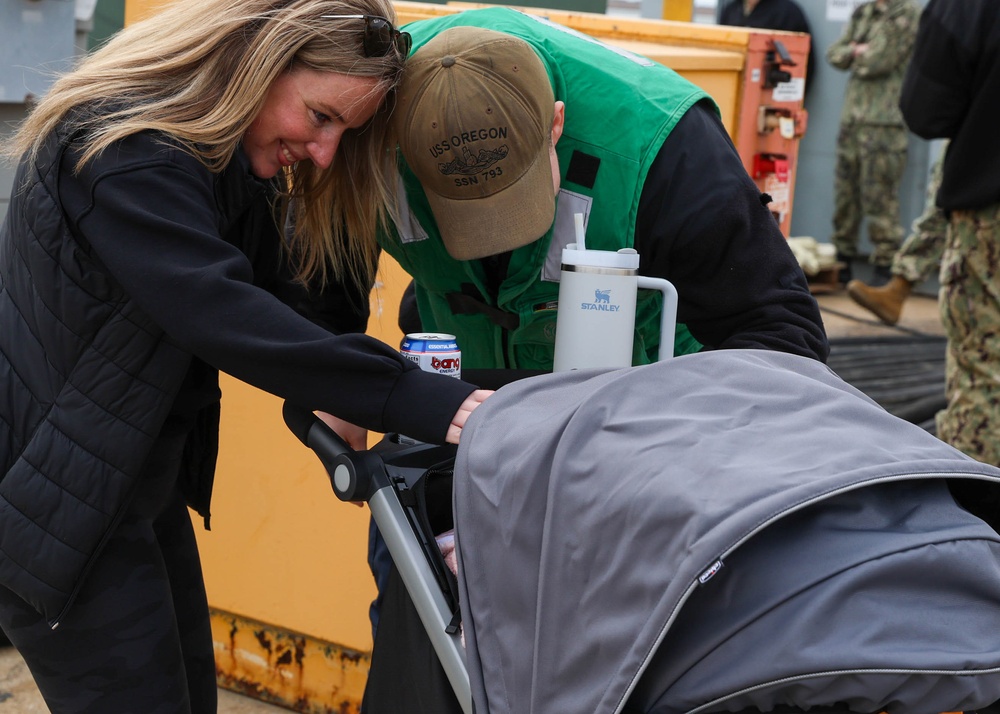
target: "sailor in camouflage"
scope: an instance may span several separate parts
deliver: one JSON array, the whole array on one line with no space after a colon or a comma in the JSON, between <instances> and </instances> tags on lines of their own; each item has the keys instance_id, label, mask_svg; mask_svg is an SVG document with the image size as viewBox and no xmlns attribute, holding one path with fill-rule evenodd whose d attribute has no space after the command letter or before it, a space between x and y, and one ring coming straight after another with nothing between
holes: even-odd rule
<instances>
[{"instance_id":1,"label":"sailor in camouflage","mask_svg":"<svg viewBox=\"0 0 1000 714\"><path fill-rule=\"evenodd\" d=\"M949 139L936 203L950 219L941 265L939 302L942 321L948 339L946 358L946 408L936 415L937 436L975 459L995 465L1000 464L1000 294L1000 170L1000 136L995 125L1000 108L1000 4L994 0L929 0L921 16L913 56L901 86L900 107L909 128L923 139ZM987 482L971 482L960 489L950 486L959 503L1000 530L1000 491ZM1000 712L1000 701L978 711L982 714Z\"/></svg>"},{"instance_id":2,"label":"sailor in camouflage","mask_svg":"<svg viewBox=\"0 0 1000 714\"><path fill-rule=\"evenodd\" d=\"M886 273L903 238L899 199L899 187L906 164L908 135L898 104L903 75L912 52L920 9L914 0L874 0L856 8L842 36L827 49L826 58L833 67L850 72L845 95L838 138L832 242L843 260L857 256L861 221L866 217L873 250L870 261Z\"/></svg>"},{"instance_id":3,"label":"sailor in camouflage","mask_svg":"<svg viewBox=\"0 0 1000 714\"><path fill-rule=\"evenodd\" d=\"M892 326L898 321L904 304L915 285L927 279L940 266L948 225L948 219L944 211L936 205L936 196L941 182L945 149L934 163L928 185L924 211L913 223L911 232L893 258L891 269L891 279L885 285L871 286L858 279L851 280L846 284L848 295L858 304L874 313L883 322Z\"/></svg>"},{"instance_id":4,"label":"sailor in camouflage","mask_svg":"<svg viewBox=\"0 0 1000 714\"><path fill-rule=\"evenodd\" d=\"M1000 463L1000 441L997 437L998 409L1000 402L1000 365L995 358L1000 352L1000 313L998 309L997 283L1000 270L1000 202L982 209L953 211L941 271L940 309L949 343L946 361L946 389L949 406L937 414L937 433L940 438L978 460L995 465Z\"/></svg>"},{"instance_id":5,"label":"sailor in camouflage","mask_svg":"<svg viewBox=\"0 0 1000 714\"><path fill-rule=\"evenodd\" d=\"M913 222L911 231L894 257L892 264L892 274L903 278L913 285L927 279L939 269L948 227L948 219L944 211L936 205L936 195L940 185L946 148L942 148L940 155L933 165L928 185L925 206L921 215Z\"/></svg>"}]
</instances>

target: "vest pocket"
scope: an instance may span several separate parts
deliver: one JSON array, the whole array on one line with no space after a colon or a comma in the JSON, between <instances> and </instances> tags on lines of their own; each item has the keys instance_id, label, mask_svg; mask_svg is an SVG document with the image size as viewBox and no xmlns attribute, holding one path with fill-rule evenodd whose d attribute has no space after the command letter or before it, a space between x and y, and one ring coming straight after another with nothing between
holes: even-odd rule
<instances>
[{"instance_id":1,"label":"vest pocket","mask_svg":"<svg viewBox=\"0 0 1000 714\"><path fill-rule=\"evenodd\" d=\"M520 328L509 335L509 346L508 353L512 356L513 362L510 366L515 368L552 370L556 329L556 311L552 309L537 312L528 317L522 317Z\"/></svg>"}]
</instances>

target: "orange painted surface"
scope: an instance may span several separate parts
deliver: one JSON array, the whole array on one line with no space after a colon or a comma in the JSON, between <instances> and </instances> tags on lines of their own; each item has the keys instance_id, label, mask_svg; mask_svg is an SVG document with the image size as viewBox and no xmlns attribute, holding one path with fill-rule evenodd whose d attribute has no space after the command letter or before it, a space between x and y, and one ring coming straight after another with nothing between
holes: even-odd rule
<instances>
[{"instance_id":1,"label":"orange painted surface","mask_svg":"<svg viewBox=\"0 0 1000 714\"><path fill-rule=\"evenodd\" d=\"M662 15L663 19L689 22L692 20L693 9L691 0L663 0L662 9Z\"/></svg>"},{"instance_id":2,"label":"orange painted surface","mask_svg":"<svg viewBox=\"0 0 1000 714\"><path fill-rule=\"evenodd\" d=\"M301 634L273 628L258 622L216 611L211 619L219 684L228 689L305 714L358 714L370 665L368 654L347 649Z\"/></svg>"},{"instance_id":3,"label":"orange painted surface","mask_svg":"<svg viewBox=\"0 0 1000 714\"><path fill-rule=\"evenodd\" d=\"M126 25L142 20L152 14L159 8L166 4L171 0L126 0L124 21Z\"/></svg>"}]
</instances>

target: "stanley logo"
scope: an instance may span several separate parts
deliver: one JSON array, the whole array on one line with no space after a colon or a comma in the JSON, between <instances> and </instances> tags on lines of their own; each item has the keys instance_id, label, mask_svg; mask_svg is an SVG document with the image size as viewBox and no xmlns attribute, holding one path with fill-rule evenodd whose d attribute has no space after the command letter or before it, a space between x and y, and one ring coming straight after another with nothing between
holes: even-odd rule
<instances>
[{"instance_id":1,"label":"stanley logo","mask_svg":"<svg viewBox=\"0 0 1000 714\"><path fill-rule=\"evenodd\" d=\"M611 302L611 289L595 289L595 298L593 302L585 302L581 303L581 309L586 310L608 312L619 312L622 305Z\"/></svg>"}]
</instances>

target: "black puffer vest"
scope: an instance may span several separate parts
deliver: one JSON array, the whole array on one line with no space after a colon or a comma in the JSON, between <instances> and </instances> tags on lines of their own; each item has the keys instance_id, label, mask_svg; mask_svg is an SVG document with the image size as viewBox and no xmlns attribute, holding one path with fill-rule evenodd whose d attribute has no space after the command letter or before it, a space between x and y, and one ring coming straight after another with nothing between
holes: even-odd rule
<instances>
[{"instance_id":1,"label":"black puffer vest","mask_svg":"<svg viewBox=\"0 0 1000 714\"><path fill-rule=\"evenodd\" d=\"M104 542L127 507L147 454L157 437L191 361L191 355L168 342L162 330L138 309L115 281L72 235L61 213L57 179L65 148L53 135L31 166L22 160L15 177L15 193L0 236L0 524L0 583L17 593L56 627Z\"/></svg>"}]
</instances>

